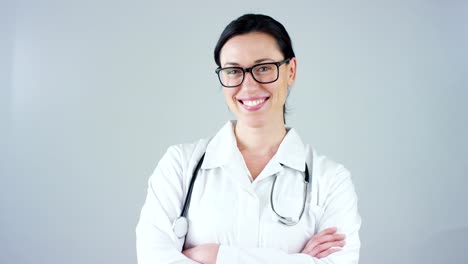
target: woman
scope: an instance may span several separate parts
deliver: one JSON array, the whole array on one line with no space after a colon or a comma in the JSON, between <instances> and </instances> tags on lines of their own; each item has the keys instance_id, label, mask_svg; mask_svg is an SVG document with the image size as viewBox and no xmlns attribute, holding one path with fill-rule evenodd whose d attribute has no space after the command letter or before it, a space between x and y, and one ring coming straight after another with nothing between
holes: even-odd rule
<instances>
[{"instance_id":1,"label":"woman","mask_svg":"<svg viewBox=\"0 0 468 264\"><path fill-rule=\"evenodd\" d=\"M247 14L231 22L222 33L214 51L215 60L218 66L217 72L229 108L237 117L237 121L229 121L214 137L191 144L172 146L162 158L150 179L147 197L136 231L138 260L140 264L173 263L334 263L339 264L358 263L360 244L358 232L361 222L357 209L357 199L349 173L343 166L317 154L309 145L304 145L295 129L285 126L284 109L288 91L295 82L297 63L288 33L280 23L268 16Z\"/></svg>"}]
</instances>

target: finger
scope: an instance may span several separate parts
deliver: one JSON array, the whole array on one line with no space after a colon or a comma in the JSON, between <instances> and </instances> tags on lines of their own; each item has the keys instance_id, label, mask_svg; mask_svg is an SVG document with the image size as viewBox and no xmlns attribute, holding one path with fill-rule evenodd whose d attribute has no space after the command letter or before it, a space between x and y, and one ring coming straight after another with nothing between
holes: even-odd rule
<instances>
[{"instance_id":1,"label":"finger","mask_svg":"<svg viewBox=\"0 0 468 264\"><path fill-rule=\"evenodd\" d=\"M317 245L322 244L328 242L338 241L343 240L346 238L345 234L334 234L330 235L325 235L320 237L318 236L314 236L307 244L304 248L303 251L307 252L311 250L317 246Z\"/></svg>"},{"instance_id":2,"label":"finger","mask_svg":"<svg viewBox=\"0 0 468 264\"><path fill-rule=\"evenodd\" d=\"M324 251L329 249L333 247L342 247L345 245L345 241L343 240L339 241L337 241L329 242L321 244L318 245L308 252L305 252L308 254L312 256L315 256Z\"/></svg>"},{"instance_id":3,"label":"finger","mask_svg":"<svg viewBox=\"0 0 468 264\"><path fill-rule=\"evenodd\" d=\"M340 241L344 240L346 236L343 234L334 234L332 235L325 235L321 237L314 237L309 242L303 250L303 252L307 253L308 252L315 248L317 246L321 244L329 242Z\"/></svg>"},{"instance_id":4,"label":"finger","mask_svg":"<svg viewBox=\"0 0 468 264\"><path fill-rule=\"evenodd\" d=\"M327 235L320 237L316 238L316 242L319 244L324 244L322 243L337 241L344 240L346 238L345 234L335 234L331 235Z\"/></svg>"},{"instance_id":5,"label":"finger","mask_svg":"<svg viewBox=\"0 0 468 264\"><path fill-rule=\"evenodd\" d=\"M331 228L327 228L323 230L316 234L316 236L322 236L328 234L332 234L337 232L337 227L329 227Z\"/></svg>"},{"instance_id":6,"label":"finger","mask_svg":"<svg viewBox=\"0 0 468 264\"><path fill-rule=\"evenodd\" d=\"M331 248L329 249L324 251L318 254L317 254L316 258L320 259L323 258L327 257L332 254L341 250L343 248Z\"/></svg>"},{"instance_id":7,"label":"finger","mask_svg":"<svg viewBox=\"0 0 468 264\"><path fill-rule=\"evenodd\" d=\"M318 233L313 236L312 237L307 243L303 250L304 251L308 251L314 247L315 246L314 244L316 240L317 239L325 235L328 235L336 233L337 229L336 227L333 227L325 229Z\"/></svg>"},{"instance_id":8,"label":"finger","mask_svg":"<svg viewBox=\"0 0 468 264\"><path fill-rule=\"evenodd\" d=\"M183 250L182 253L183 254L188 257L190 258L191 256L191 250L189 249L185 249L187 250Z\"/></svg>"},{"instance_id":9,"label":"finger","mask_svg":"<svg viewBox=\"0 0 468 264\"><path fill-rule=\"evenodd\" d=\"M341 241L336 241L324 243L317 246L311 250L308 254L314 257L316 257L318 254L330 249L330 248L337 247L342 247L345 245L345 241L343 240L339 240Z\"/></svg>"}]
</instances>

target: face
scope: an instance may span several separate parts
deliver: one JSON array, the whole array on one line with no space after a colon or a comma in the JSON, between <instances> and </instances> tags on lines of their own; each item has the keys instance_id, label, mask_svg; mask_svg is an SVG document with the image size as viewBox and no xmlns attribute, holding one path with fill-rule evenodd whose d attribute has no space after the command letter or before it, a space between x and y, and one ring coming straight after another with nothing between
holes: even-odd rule
<instances>
[{"instance_id":1,"label":"face","mask_svg":"<svg viewBox=\"0 0 468 264\"><path fill-rule=\"evenodd\" d=\"M238 121L246 125L253 127L258 127L280 122L284 125L283 116L283 106L287 98L288 88L294 85L296 69L296 61L293 57L288 64L284 64L279 67L279 79L273 83L261 84L254 80L251 73L246 73L242 84L233 88L223 88L226 101L230 109L236 116ZM221 50L220 55L221 67L227 67L234 66L246 68L261 63L283 61L284 57L279 48L275 39L271 36L265 33L254 32L236 36L227 41Z\"/></svg>"}]
</instances>

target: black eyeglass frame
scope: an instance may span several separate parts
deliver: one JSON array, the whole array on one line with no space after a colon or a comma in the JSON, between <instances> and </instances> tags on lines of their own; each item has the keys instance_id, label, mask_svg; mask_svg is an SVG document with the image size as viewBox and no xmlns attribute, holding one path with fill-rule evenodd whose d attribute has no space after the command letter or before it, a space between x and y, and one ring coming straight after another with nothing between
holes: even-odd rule
<instances>
[{"instance_id":1,"label":"black eyeglass frame","mask_svg":"<svg viewBox=\"0 0 468 264\"><path fill-rule=\"evenodd\" d=\"M218 67L215 71L222 86L228 88L232 88L237 87L241 85L245 79L245 75L247 71L248 72L251 73L252 77L255 81L259 83L264 84L272 83L278 80L279 76L279 67L284 64L290 62L291 58L288 58L278 62L267 62L253 65L253 66L246 68L238 67L234 66L230 67L223 67L225 68ZM252 73L252 69L259 66L263 66L261 65L275 65L277 68L277 75L275 79L273 81L263 82L256 79L254 74ZM225 69L238 69L242 71L243 72L243 76L241 81L238 85L232 86L228 86L224 85L221 79L221 77L219 73L223 70L227 70Z\"/></svg>"}]
</instances>

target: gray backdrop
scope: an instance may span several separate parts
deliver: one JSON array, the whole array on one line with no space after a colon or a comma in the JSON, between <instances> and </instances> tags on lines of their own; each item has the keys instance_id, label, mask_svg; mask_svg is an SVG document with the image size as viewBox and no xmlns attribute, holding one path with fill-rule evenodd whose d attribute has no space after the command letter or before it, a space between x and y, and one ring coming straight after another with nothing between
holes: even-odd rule
<instances>
[{"instance_id":1,"label":"gray backdrop","mask_svg":"<svg viewBox=\"0 0 468 264\"><path fill-rule=\"evenodd\" d=\"M283 23L291 35L298 60L297 82L288 100L288 124L297 128L302 137L320 152L345 165L352 172L359 199L359 208L363 218L361 264L401 263L468 263L467 161L468 107L468 1L280 1L196 1L184 3L176 1L51 1L2 1L0 8L0 174L0 263L69 263L136 263L134 230L146 193L147 179L169 145L186 142L213 135L231 116L214 73L213 49L218 36L228 22L247 12L267 13Z\"/></svg>"}]
</instances>

